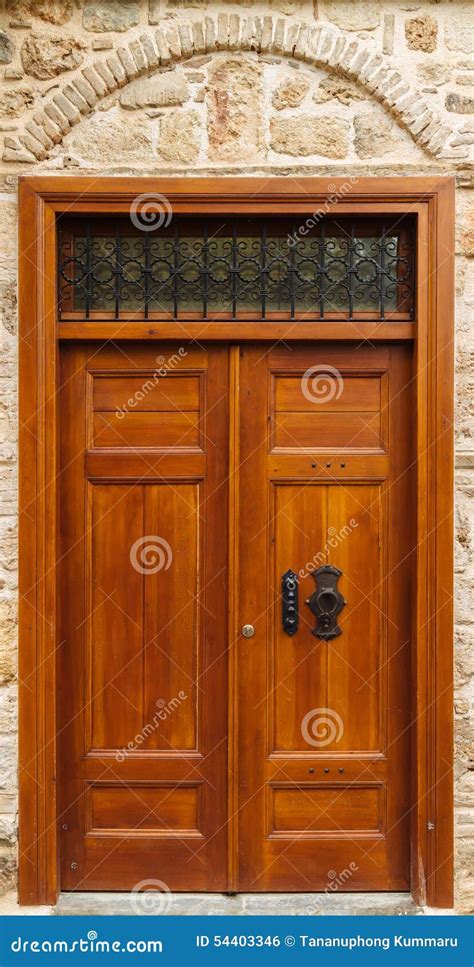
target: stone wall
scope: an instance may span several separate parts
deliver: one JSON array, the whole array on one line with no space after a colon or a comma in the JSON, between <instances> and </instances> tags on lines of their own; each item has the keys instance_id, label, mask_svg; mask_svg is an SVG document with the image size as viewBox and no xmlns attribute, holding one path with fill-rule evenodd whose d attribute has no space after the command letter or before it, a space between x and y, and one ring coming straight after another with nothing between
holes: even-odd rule
<instances>
[{"instance_id":1,"label":"stone wall","mask_svg":"<svg viewBox=\"0 0 474 967\"><path fill-rule=\"evenodd\" d=\"M472 910L474 895L474 840L473 773L469 767L470 716L474 687L471 659L473 614L469 599L473 586L473 447L469 392L472 388L472 336L474 217L469 204L474 133L472 5L464 2L415 2L319 0L276 0L215 3L209 0L2 0L0 30L0 130L3 136L0 207L2 258L0 263L2 474L0 517L0 886L8 890L16 880L16 437L17 338L16 333L16 199L18 175L31 173L182 174L326 174L456 174L457 184L457 312L456 335L457 383L456 430L457 456L456 807L456 909Z\"/></svg>"}]
</instances>

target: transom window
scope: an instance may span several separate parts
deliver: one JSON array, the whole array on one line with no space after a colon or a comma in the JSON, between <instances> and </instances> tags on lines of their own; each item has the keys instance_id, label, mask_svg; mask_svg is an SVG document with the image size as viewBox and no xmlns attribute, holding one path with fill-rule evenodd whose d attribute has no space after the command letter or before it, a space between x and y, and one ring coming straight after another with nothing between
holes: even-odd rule
<instances>
[{"instance_id":1,"label":"transom window","mask_svg":"<svg viewBox=\"0 0 474 967\"><path fill-rule=\"evenodd\" d=\"M362 218L330 218L291 220L279 217L253 218L196 218L175 215L167 226L135 227L129 218L59 220L59 310L61 319L127 318L132 319L308 319L412 319L414 315L414 224L407 217L393 222Z\"/></svg>"}]
</instances>

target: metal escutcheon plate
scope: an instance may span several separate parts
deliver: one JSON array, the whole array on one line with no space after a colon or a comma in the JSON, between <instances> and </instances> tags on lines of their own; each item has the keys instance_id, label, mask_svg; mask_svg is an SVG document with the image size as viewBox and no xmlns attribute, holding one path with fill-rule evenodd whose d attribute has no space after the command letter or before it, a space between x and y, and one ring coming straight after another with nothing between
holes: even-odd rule
<instances>
[{"instance_id":1,"label":"metal escutcheon plate","mask_svg":"<svg viewBox=\"0 0 474 967\"><path fill-rule=\"evenodd\" d=\"M255 633L255 630L253 625L249 624L245 624L242 628L242 635L247 638L253 637Z\"/></svg>"}]
</instances>

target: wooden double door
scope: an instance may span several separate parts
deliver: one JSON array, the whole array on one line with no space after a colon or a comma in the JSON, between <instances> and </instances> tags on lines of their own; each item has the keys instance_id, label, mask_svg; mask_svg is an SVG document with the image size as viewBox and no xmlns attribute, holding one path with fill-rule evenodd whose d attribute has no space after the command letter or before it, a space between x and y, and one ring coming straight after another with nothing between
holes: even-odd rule
<instances>
[{"instance_id":1,"label":"wooden double door","mask_svg":"<svg viewBox=\"0 0 474 967\"><path fill-rule=\"evenodd\" d=\"M318 890L409 890L410 798L410 651L413 530L410 439L413 422L410 349L404 345L298 344L274 347L258 344L196 346L128 342L121 345L74 343L61 348L60 584L59 603L61 881L63 890L128 890L152 880L179 891L314 891Z\"/></svg>"}]
</instances>

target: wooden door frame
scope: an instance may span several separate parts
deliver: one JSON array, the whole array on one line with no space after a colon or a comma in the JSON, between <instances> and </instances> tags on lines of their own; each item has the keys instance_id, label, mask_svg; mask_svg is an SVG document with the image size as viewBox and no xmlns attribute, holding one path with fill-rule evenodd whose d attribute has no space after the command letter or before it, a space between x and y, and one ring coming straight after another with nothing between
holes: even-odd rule
<instances>
[{"instance_id":1,"label":"wooden door frame","mask_svg":"<svg viewBox=\"0 0 474 967\"><path fill-rule=\"evenodd\" d=\"M57 462L58 447L57 368L59 338L137 338L147 340L198 337L202 340L285 339L316 340L413 339L416 398L416 482L417 548L413 646L412 891L416 902L444 909L453 905L453 405L454 286L454 178L299 178L149 178L34 176L19 179L20 476L19 485L20 537L19 697L20 701L19 750L20 817L19 834L19 895L21 904L55 903L59 889L56 782L56 554L58 525ZM418 273L416 323L264 323L212 324L134 323L128 326L100 322L58 325L56 303L56 216L58 212L127 213L136 196L156 192L166 196L176 212L312 214L321 209L328 213L416 212L418 219Z\"/></svg>"}]
</instances>

